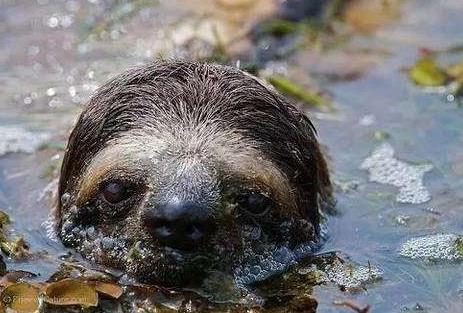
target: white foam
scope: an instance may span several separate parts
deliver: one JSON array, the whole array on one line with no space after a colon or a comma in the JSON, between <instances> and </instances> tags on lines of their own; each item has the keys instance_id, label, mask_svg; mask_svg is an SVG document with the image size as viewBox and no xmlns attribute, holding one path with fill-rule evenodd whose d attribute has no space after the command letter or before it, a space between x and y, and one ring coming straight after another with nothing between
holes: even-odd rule
<instances>
[{"instance_id":1,"label":"white foam","mask_svg":"<svg viewBox=\"0 0 463 313\"><path fill-rule=\"evenodd\" d=\"M436 235L432 235L415 238L409 240L402 245L399 251L399 255L413 259L420 259L428 261L454 261L463 260L463 254L461 250L463 241L463 237L455 234L438 234Z\"/></svg>"},{"instance_id":2,"label":"white foam","mask_svg":"<svg viewBox=\"0 0 463 313\"><path fill-rule=\"evenodd\" d=\"M22 152L27 153L31 153L35 151L48 137L48 135L43 133L33 133L19 127L4 126L0 126L0 156L9 153Z\"/></svg>"},{"instance_id":3,"label":"white foam","mask_svg":"<svg viewBox=\"0 0 463 313\"><path fill-rule=\"evenodd\" d=\"M423 184L423 177L425 173L431 170L433 166L429 164L423 165L412 165L399 160L394 157L394 150L390 144L384 143L373 151L371 155L363 161L360 168L368 170L370 175L369 177L370 181L375 182L392 185L399 188L399 192L396 197L396 201L404 203L412 203L417 204L426 202L430 200L431 196L429 192Z\"/></svg>"},{"instance_id":4,"label":"white foam","mask_svg":"<svg viewBox=\"0 0 463 313\"><path fill-rule=\"evenodd\" d=\"M382 278L383 273L382 270L372 266L364 266L356 265L347 262L343 263L338 261L331 265L328 265L325 271L327 276L329 280L337 284L346 288L359 288L363 286L367 283L376 281Z\"/></svg>"}]
</instances>

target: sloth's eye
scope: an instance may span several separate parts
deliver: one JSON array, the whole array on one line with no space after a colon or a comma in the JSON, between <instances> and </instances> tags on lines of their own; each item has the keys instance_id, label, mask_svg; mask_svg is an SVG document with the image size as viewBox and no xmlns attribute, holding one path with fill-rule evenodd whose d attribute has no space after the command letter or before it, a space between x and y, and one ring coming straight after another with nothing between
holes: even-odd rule
<instances>
[{"instance_id":1,"label":"sloth's eye","mask_svg":"<svg viewBox=\"0 0 463 313\"><path fill-rule=\"evenodd\" d=\"M264 215L271 209L273 205L273 201L265 195L259 193L253 192L246 195L242 195L238 197L237 202L238 206L244 211L253 215L258 216Z\"/></svg>"},{"instance_id":2,"label":"sloth's eye","mask_svg":"<svg viewBox=\"0 0 463 313\"><path fill-rule=\"evenodd\" d=\"M105 182L101 187L100 191L105 201L111 204L115 204L123 201L129 198L133 194L133 189L131 185L127 183L121 181L115 180Z\"/></svg>"}]
</instances>

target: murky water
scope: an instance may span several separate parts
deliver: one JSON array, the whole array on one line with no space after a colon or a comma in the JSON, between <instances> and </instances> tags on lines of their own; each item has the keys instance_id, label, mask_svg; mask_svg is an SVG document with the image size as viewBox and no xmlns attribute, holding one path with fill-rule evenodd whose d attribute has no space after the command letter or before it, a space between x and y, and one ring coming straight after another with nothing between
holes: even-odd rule
<instances>
[{"instance_id":1,"label":"murky water","mask_svg":"<svg viewBox=\"0 0 463 313\"><path fill-rule=\"evenodd\" d=\"M372 312L424 311L429 312L462 312L463 273L459 257L452 257L452 248L445 250L463 230L463 109L444 93L426 91L413 85L401 69L413 63L420 48L445 49L463 44L461 37L463 5L459 0L418 0L405 2L400 8L401 16L365 36L355 32L332 48L322 51L313 45L291 52L285 50L291 43L276 43L270 38L249 39L245 35L256 22L276 14L277 5L269 1L239 1L240 6L227 1L159 1L155 4L144 1L3 1L0 5L0 208L9 213L13 220L13 233L24 235L33 252L48 251L45 256L26 262L6 260L8 269L30 270L45 279L55 272L65 248L47 237L44 223L51 205L49 198L68 132L83 103L104 80L126 68L159 56L208 56L222 44L227 44L228 53L235 55L257 55L256 59L270 71L281 73L310 85L314 82L334 100L335 112L309 111L319 131L320 139L326 147L336 187L339 214L328 218L329 238L319 253L338 251L354 265L348 278L366 277L367 282L358 286L339 275L339 269L347 265L333 264L326 271L325 283L305 289L304 273L310 266L300 268L291 290L303 293L310 291L318 303L317 312L339 312L342 308L333 305L334 301L351 300L372 306ZM463 58L463 53L441 54L443 64ZM426 259L433 248L440 257L432 262ZM418 242L427 250L412 250ZM422 240L422 236L445 234ZM286 302L275 305L286 310Z\"/></svg>"}]
</instances>

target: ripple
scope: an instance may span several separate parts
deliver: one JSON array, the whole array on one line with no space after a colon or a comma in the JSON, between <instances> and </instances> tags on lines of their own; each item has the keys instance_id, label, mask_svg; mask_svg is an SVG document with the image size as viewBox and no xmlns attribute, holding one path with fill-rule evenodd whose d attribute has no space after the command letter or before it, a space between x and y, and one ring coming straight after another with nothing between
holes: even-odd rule
<instances>
[{"instance_id":1,"label":"ripple","mask_svg":"<svg viewBox=\"0 0 463 313\"><path fill-rule=\"evenodd\" d=\"M49 136L43 133L34 133L26 130L19 127L10 127L0 126L0 156L9 153L15 153L19 152L28 153L33 153Z\"/></svg>"}]
</instances>

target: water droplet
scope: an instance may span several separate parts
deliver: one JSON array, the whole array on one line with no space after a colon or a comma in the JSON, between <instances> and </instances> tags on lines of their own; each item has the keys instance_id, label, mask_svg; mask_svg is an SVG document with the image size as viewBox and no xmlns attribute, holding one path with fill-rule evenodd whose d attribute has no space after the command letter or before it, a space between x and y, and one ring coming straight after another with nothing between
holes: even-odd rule
<instances>
[{"instance_id":1,"label":"water droplet","mask_svg":"<svg viewBox=\"0 0 463 313\"><path fill-rule=\"evenodd\" d=\"M30 97L25 97L23 100L24 104L28 105L32 103L32 98Z\"/></svg>"},{"instance_id":2,"label":"water droplet","mask_svg":"<svg viewBox=\"0 0 463 313\"><path fill-rule=\"evenodd\" d=\"M52 97L56 95L56 91L55 88L48 88L46 91L47 96Z\"/></svg>"},{"instance_id":3,"label":"water droplet","mask_svg":"<svg viewBox=\"0 0 463 313\"><path fill-rule=\"evenodd\" d=\"M76 90L75 86L70 86L68 89L68 91L71 97L75 97L76 95Z\"/></svg>"},{"instance_id":4,"label":"water droplet","mask_svg":"<svg viewBox=\"0 0 463 313\"><path fill-rule=\"evenodd\" d=\"M70 197L71 197L69 193L64 193L61 197L61 203L64 207L65 206L69 203Z\"/></svg>"},{"instance_id":5,"label":"water droplet","mask_svg":"<svg viewBox=\"0 0 463 313\"><path fill-rule=\"evenodd\" d=\"M56 28L58 26L59 22L59 21L58 17L54 16L51 16L47 21L47 25L51 28Z\"/></svg>"}]
</instances>

